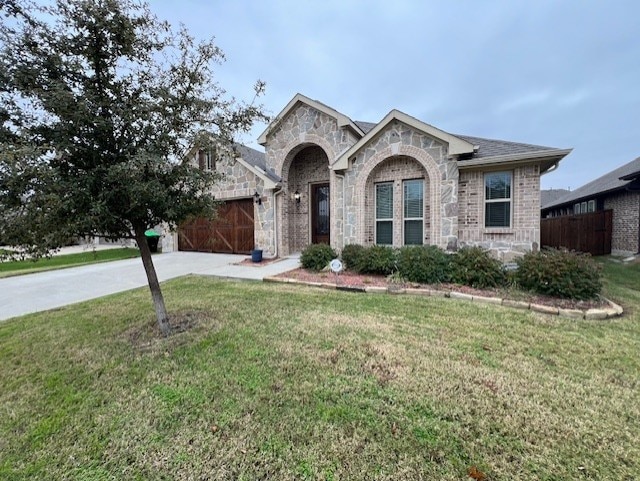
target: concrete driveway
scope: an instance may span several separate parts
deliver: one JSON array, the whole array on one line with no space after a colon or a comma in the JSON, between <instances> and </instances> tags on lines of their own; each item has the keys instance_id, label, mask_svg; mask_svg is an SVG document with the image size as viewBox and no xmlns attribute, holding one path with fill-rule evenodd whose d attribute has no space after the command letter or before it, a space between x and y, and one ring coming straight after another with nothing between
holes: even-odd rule
<instances>
[{"instance_id":1,"label":"concrete driveway","mask_svg":"<svg viewBox=\"0 0 640 481\"><path fill-rule=\"evenodd\" d=\"M0 279L0 321L25 314L42 311L148 285L142 262L137 258L19 276ZM299 266L298 257L285 258L279 261L257 267L250 265L237 265L248 256L217 254L206 254L186 252L175 252L154 256L154 263L160 282L188 274L198 274L243 279L261 280L265 277L288 271Z\"/></svg>"}]
</instances>

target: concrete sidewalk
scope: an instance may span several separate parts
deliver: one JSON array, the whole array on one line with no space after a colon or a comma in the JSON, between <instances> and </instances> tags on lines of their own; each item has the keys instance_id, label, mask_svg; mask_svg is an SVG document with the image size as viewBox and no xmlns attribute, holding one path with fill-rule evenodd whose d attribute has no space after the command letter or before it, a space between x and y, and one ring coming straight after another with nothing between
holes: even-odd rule
<instances>
[{"instance_id":1,"label":"concrete sidewalk","mask_svg":"<svg viewBox=\"0 0 640 481\"><path fill-rule=\"evenodd\" d=\"M47 310L148 285L141 259L137 258L45 272L0 279L0 321L25 314ZM237 265L248 256L219 254L208 254L185 252L175 252L153 256L154 263L159 280L163 281L189 274L198 274L240 279L261 280L265 277L275 275L297 268L299 264L299 257L291 257L258 267L251 265Z\"/></svg>"}]
</instances>

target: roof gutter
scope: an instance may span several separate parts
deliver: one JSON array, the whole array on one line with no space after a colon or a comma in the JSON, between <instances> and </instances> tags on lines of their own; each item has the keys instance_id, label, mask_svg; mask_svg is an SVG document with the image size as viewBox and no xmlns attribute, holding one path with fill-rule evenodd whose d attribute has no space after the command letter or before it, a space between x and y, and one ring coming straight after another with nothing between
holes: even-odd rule
<instances>
[{"instance_id":1,"label":"roof gutter","mask_svg":"<svg viewBox=\"0 0 640 481\"><path fill-rule=\"evenodd\" d=\"M557 159L556 165L563 158L573 151L573 149L559 149L557 150L548 150L535 152L531 152L519 154L510 154L469 160L459 161L458 166L460 170L485 166L501 165L505 163L538 161L539 160L552 160Z\"/></svg>"}]
</instances>

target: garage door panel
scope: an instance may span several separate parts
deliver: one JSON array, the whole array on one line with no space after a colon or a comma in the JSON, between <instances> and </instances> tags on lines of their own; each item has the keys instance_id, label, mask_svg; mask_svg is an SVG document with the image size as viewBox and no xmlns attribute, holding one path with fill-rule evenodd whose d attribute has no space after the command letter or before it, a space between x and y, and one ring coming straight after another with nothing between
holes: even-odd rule
<instances>
[{"instance_id":1,"label":"garage door panel","mask_svg":"<svg viewBox=\"0 0 640 481\"><path fill-rule=\"evenodd\" d=\"M186 251L213 252L247 254L254 249L254 206L252 198L243 200L227 201L218 208L216 217L213 221L203 218L198 218L181 226L178 232L179 250Z\"/></svg>"}]
</instances>

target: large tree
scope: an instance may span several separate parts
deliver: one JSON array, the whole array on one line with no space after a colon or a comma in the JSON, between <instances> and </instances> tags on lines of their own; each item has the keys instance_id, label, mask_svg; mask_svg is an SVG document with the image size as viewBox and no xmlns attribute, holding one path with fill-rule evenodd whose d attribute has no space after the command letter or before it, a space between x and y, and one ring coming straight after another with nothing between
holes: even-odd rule
<instances>
[{"instance_id":1,"label":"large tree","mask_svg":"<svg viewBox=\"0 0 640 481\"><path fill-rule=\"evenodd\" d=\"M238 132L248 131L254 121L266 118L254 98L263 91L263 84L257 81L253 101L247 104L228 97L214 78L214 69L225 57L212 41L197 42L182 28L176 32L168 23L158 20L145 4L130 0L59 0L49 5L35 4L27 0L0 0L0 239L33 256L45 255L71 238L100 235L111 239L134 238L137 242L150 287L160 329L166 336L170 331L170 324L144 231L163 222L173 227L192 215L211 215L216 207L213 197L207 193L217 177L181 161L189 146L200 146L226 158L233 157L233 139Z\"/></svg>"}]
</instances>

